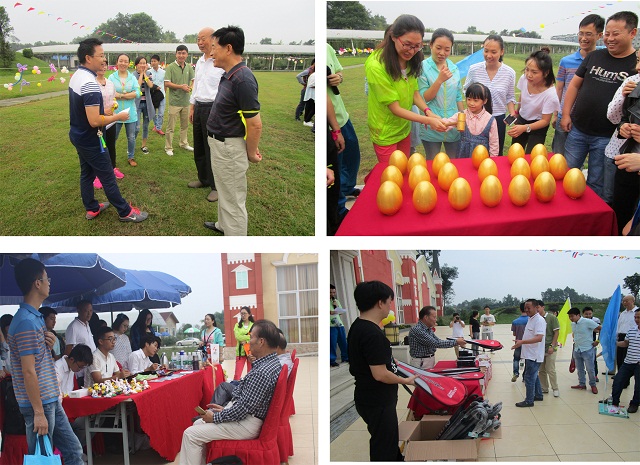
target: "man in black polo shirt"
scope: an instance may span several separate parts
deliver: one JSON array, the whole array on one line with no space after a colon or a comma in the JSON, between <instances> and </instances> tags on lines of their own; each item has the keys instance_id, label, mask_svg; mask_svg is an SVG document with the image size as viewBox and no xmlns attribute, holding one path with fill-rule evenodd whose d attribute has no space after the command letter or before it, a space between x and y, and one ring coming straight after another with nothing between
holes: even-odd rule
<instances>
[{"instance_id":1,"label":"man in black polo shirt","mask_svg":"<svg viewBox=\"0 0 640 465\"><path fill-rule=\"evenodd\" d=\"M218 92L207 121L208 141L210 147L212 169L219 197L218 204L218 222L204 222L206 228L231 236L247 236L247 219L246 202L247 188L246 173L249 162L259 162L263 158L258 149L262 126L259 113L258 84L253 74L242 59L244 48L244 32L239 28L234 26L219 29L213 34L212 57L216 67L222 68L225 72L220 81Z\"/></svg>"}]
</instances>

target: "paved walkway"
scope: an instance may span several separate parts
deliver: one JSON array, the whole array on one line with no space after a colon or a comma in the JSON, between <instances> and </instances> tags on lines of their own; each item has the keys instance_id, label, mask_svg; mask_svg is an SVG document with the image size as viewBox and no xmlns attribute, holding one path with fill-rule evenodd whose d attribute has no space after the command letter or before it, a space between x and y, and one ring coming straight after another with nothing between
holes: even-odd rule
<instances>
[{"instance_id":1,"label":"paved walkway","mask_svg":"<svg viewBox=\"0 0 640 465\"><path fill-rule=\"evenodd\" d=\"M12 98L8 99L0 100L0 108L23 104L38 101L55 97L63 96L68 95L68 91L64 91L50 92L46 93L28 96Z\"/></svg>"}]
</instances>

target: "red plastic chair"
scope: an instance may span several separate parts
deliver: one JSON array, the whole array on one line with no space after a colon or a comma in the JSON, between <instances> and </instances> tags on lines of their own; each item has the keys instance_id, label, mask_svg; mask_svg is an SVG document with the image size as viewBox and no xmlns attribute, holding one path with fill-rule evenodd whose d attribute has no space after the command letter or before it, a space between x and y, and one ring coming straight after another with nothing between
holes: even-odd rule
<instances>
[{"instance_id":1,"label":"red plastic chair","mask_svg":"<svg viewBox=\"0 0 640 465\"><path fill-rule=\"evenodd\" d=\"M280 418L284 405L287 386L287 377L288 369L284 366L278 379L267 415L263 423L259 437L252 440L221 440L209 442L207 454L207 464L219 457L230 455L237 455L245 464L280 465L277 440Z\"/></svg>"},{"instance_id":2,"label":"red plastic chair","mask_svg":"<svg viewBox=\"0 0 640 465\"><path fill-rule=\"evenodd\" d=\"M293 349L291 353L291 357L293 363L294 362L299 359L298 358L296 355L296 349ZM293 399L292 400L291 402L290 415L295 415L295 403Z\"/></svg>"},{"instance_id":3,"label":"red plastic chair","mask_svg":"<svg viewBox=\"0 0 640 465\"><path fill-rule=\"evenodd\" d=\"M292 362L296 360L297 356L296 358L296 349L293 349L290 355L291 357Z\"/></svg>"},{"instance_id":4,"label":"red plastic chair","mask_svg":"<svg viewBox=\"0 0 640 465\"><path fill-rule=\"evenodd\" d=\"M280 458L280 463L288 463L288 458L294 455L292 433L289 419L293 405L293 395L295 387L295 382L299 363L299 359L296 358L290 375L287 382L287 388L284 405L280 419L280 423L278 427L278 447Z\"/></svg>"}]
</instances>

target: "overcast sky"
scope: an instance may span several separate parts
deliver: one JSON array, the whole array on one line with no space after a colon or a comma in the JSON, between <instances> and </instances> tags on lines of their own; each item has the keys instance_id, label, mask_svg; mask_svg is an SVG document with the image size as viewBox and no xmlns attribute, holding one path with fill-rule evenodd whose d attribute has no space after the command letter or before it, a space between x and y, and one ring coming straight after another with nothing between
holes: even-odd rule
<instances>
[{"instance_id":1,"label":"overcast sky","mask_svg":"<svg viewBox=\"0 0 640 465\"><path fill-rule=\"evenodd\" d=\"M540 298L542 292L548 289L571 287L579 293L599 298L609 298L619 283L623 293L629 293L623 287L623 278L640 271L640 251L586 251L581 251L606 255L601 257L592 256L587 254L573 258L573 253L533 251L458 251L442 250L439 263L458 267L459 277L452 283L455 293L454 304L480 297L500 299L508 294L518 298ZM615 256L638 257L630 260L614 259Z\"/></svg>"},{"instance_id":2,"label":"overcast sky","mask_svg":"<svg viewBox=\"0 0 640 465\"><path fill-rule=\"evenodd\" d=\"M560 34L577 33L579 23L583 16L582 11L589 15L588 10L593 9L598 11L591 11L606 18L618 11L629 10L638 13L639 7L638 1L624 1L612 0L599 2L583 1L537 2L539 1L454 1L445 2L437 1L361 1L373 14L381 14L390 23L401 14L412 14L419 17L428 29L442 27L457 31L466 30L468 26L476 26L478 30L488 32L492 29L499 32L503 29L512 30L524 27L527 31L535 31L545 38ZM544 23L544 29L539 28Z\"/></svg>"},{"instance_id":3,"label":"overcast sky","mask_svg":"<svg viewBox=\"0 0 640 465\"><path fill-rule=\"evenodd\" d=\"M274 43L282 40L284 44L294 41L305 41L314 38L314 0L249 0L220 2L201 0L194 0L186 2L167 0L111 2L93 2L85 0L68 0L62 1L40 0L20 0L23 6L13 7L17 0L0 0L0 4L6 7L14 35L23 43L44 42L52 40L69 42L75 37L84 35L105 21L115 17L118 13L129 14L144 12L150 15L163 30L173 31L180 40L186 34L197 33L202 27L209 26L217 28L231 24L239 26L244 30L247 43L258 43L263 37L271 37ZM87 29L79 29L79 25L86 25ZM27 12L29 7L34 7L35 11ZM73 22L78 22L78 26L70 27ZM63 17L62 21L57 21L57 17ZM68 18L72 23L64 23ZM45 14L37 15L43 10Z\"/></svg>"}]
</instances>

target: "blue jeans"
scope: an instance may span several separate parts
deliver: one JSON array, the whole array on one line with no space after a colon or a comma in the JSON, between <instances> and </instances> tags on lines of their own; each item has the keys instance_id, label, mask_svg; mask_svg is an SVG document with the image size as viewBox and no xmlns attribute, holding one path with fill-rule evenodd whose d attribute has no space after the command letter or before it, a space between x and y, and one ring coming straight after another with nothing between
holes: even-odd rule
<instances>
[{"instance_id":1,"label":"blue jeans","mask_svg":"<svg viewBox=\"0 0 640 465\"><path fill-rule=\"evenodd\" d=\"M59 401L58 399L54 403L43 404L44 413L48 423L48 435L53 445L59 449L62 454L65 465L83 465L82 454L83 453L81 444L71 428L69 421ZM26 432L29 454L33 455L35 451L36 441L37 436L34 430L34 413L33 409L30 405L29 407L19 407L24 418L26 426Z\"/></svg>"},{"instance_id":2,"label":"blue jeans","mask_svg":"<svg viewBox=\"0 0 640 465\"><path fill-rule=\"evenodd\" d=\"M104 192L108 200L116 209L121 217L128 216L132 208L122 196L119 190L109 155L108 150L103 153L98 151L87 150L76 147L79 158L81 171L80 178L80 185L81 197L86 211L98 212L99 208L99 202L95 199L93 181L97 176L103 186Z\"/></svg>"},{"instance_id":3,"label":"blue jeans","mask_svg":"<svg viewBox=\"0 0 640 465\"><path fill-rule=\"evenodd\" d=\"M451 142L433 142L422 140L423 147L424 147L427 160L433 160L438 153L442 151L442 145L444 145L444 152L448 155L450 159L458 158L458 154L459 150L460 140L455 141Z\"/></svg>"},{"instance_id":4,"label":"blue jeans","mask_svg":"<svg viewBox=\"0 0 640 465\"><path fill-rule=\"evenodd\" d=\"M555 129L554 136L552 143L552 151L555 153L565 154L565 147L566 141L568 134L568 132L563 131L560 125L561 115L558 115L558 117Z\"/></svg>"},{"instance_id":5,"label":"blue jeans","mask_svg":"<svg viewBox=\"0 0 640 465\"><path fill-rule=\"evenodd\" d=\"M518 347L518 348L514 350L513 359L513 375L518 376L519 376L519 364L521 357L521 347Z\"/></svg>"},{"instance_id":6,"label":"blue jeans","mask_svg":"<svg viewBox=\"0 0 640 465\"><path fill-rule=\"evenodd\" d=\"M330 359L331 363L335 362L337 358L336 348L336 344L338 344L340 348L341 356L343 362L348 362L348 349L347 345L346 334L344 326L336 327L331 326L330 329Z\"/></svg>"},{"instance_id":7,"label":"blue jeans","mask_svg":"<svg viewBox=\"0 0 640 465\"><path fill-rule=\"evenodd\" d=\"M637 363L633 364L623 363L619 368L618 372L615 376L613 381L612 398L612 404L618 406L619 404L621 395L624 387L630 381L631 377L634 377L635 384L633 397L630 404L636 405L640 405L640 364Z\"/></svg>"},{"instance_id":8,"label":"blue jeans","mask_svg":"<svg viewBox=\"0 0 640 465\"><path fill-rule=\"evenodd\" d=\"M345 206L346 200L345 196L352 194L357 182L357 177L360 165L361 156L358 139L354 128L350 119L341 128L341 132L345 141L345 150L339 154L340 160L340 196L338 202L338 215L346 214L347 210Z\"/></svg>"},{"instance_id":9,"label":"blue jeans","mask_svg":"<svg viewBox=\"0 0 640 465\"><path fill-rule=\"evenodd\" d=\"M156 111L154 119L154 123L156 130L161 130L163 125L165 108L166 106L166 96L160 103L158 108Z\"/></svg>"},{"instance_id":10,"label":"blue jeans","mask_svg":"<svg viewBox=\"0 0 640 465\"><path fill-rule=\"evenodd\" d=\"M590 386L596 386L596 377L594 363L595 346L594 347L586 351L581 352L576 349L573 354L578 374L578 378L580 386L586 386L585 368L588 374Z\"/></svg>"},{"instance_id":11,"label":"blue jeans","mask_svg":"<svg viewBox=\"0 0 640 465\"><path fill-rule=\"evenodd\" d=\"M594 136L589 135L580 131L574 126L568 134L565 144L565 155L569 168L577 168L581 169L586 158L587 154L589 154L587 185L592 188L597 195L604 199L604 151L610 140L610 137Z\"/></svg>"},{"instance_id":12,"label":"blue jeans","mask_svg":"<svg viewBox=\"0 0 640 465\"><path fill-rule=\"evenodd\" d=\"M543 394L538 374L541 363L526 359L525 360L525 368L523 376L526 392L525 402L530 403L534 403L535 397L543 397Z\"/></svg>"},{"instance_id":13,"label":"blue jeans","mask_svg":"<svg viewBox=\"0 0 640 465\"><path fill-rule=\"evenodd\" d=\"M116 123L116 139L118 138L123 125L125 127L127 139L127 145L128 159L133 159L135 151L136 131L137 122L132 122L128 123Z\"/></svg>"},{"instance_id":14,"label":"blue jeans","mask_svg":"<svg viewBox=\"0 0 640 465\"><path fill-rule=\"evenodd\" d=\"M135 130L134 143L140 131L141 119L142 121L143 139L147 139L149 131L149 123L150 123L147 111L147 104L146 100L141 100L138 109L138 120L135 126Z\"/></svg>"}]
</instances>

